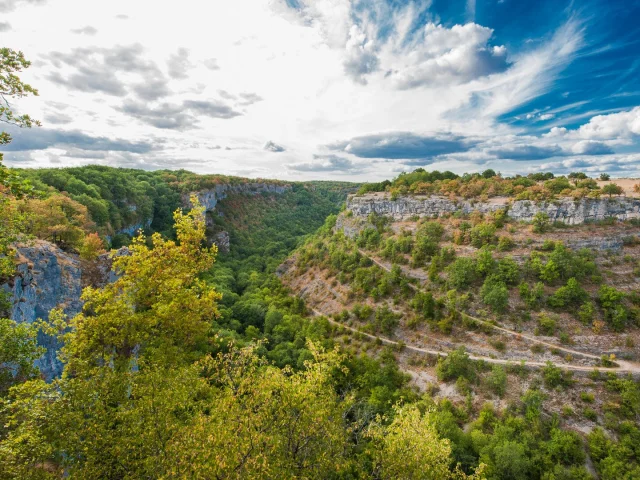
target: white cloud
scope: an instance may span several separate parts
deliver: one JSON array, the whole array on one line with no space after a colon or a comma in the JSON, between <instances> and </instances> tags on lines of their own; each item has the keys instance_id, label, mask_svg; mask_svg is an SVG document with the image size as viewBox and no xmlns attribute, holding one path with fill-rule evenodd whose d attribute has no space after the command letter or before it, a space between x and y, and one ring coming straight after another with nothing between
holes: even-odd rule
<instances>
[{"instance_id":1,"label":"white cloud","mask_svg":"<svg viewBox=\"0 0 640 480\"><path fill-rule=\"evenodd\" d=\"M19 100L19 108L43 120L58 138L72 139L68 132L80 131L94 138L152 144L153 150L108 154L106 159L85 159L112 165L140 165L144 168L190 168L194 171L290 178L323 178L340 175L363 180L384 179L421 162L436 162L432 167L462 172L496 158L489 150L523 158L571 151L578 141L591 138L553 138L525 138L513 127L498 122L498 116L548 91L561 71L577 53L584 39L581 24L574 19L524 53L507 49L488 27L475 23L445 27L429 10L430 0L405 3L371 0L368 9L354 8L351 0L289 0L289 4L300 4L300 10L290 8L284 0L236 0L226 3L183 0L179 9L151 0L97 2L67 0L63 3L25 1L2 19L12 26L2 37L6 45L19 47L34 64L23 77L40 90L40 97ZM56 161L68 166L80 164L83 149L73 150L74 145L50 142L53 146L21 158L41 167ZM352 139L351 150L332 151L323 147ZM73 34L87 24L96 30L92 36ZM374 153L371 141L384 162L369 159ZM516 173L524 168L522 160L511 167ZM535 120L559 111L543 110ZM283 146L287 149L274 155L271 150ZM265 143L272 138L274 147L265 149ZM20 142L27 146L28 131Z\"/></svg>"}]
</instances>

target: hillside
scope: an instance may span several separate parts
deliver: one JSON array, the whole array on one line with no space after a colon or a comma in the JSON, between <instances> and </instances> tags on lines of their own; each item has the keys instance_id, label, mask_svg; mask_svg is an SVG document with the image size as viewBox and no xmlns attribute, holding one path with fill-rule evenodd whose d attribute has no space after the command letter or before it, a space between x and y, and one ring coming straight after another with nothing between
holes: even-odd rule
<instances>
[{"instance_id":1,"label":"hillside","mask_svg":"<svg viewBox=\"0 0 640 480\"><path fill-rule=\"evenodd\" d=\"M421 193L398 193L398 180L382 187L386 192L371 193L367 185L347 200L346 209L281 265L278 272L282 281L303 298L317 316L326 317L342 331L341 344L351 352L379 352L386 344L395 348L401 369L411 375L413 384L435 397L462 405L470 412L484 412L487 402L498 409L507 409L537 390L543 411L568 429L591 435L603 426L612 435L626 435L625 421L636 421L637 415L640 371L640 230L638 205L634 198L591 194L578 199L565 197L563 191L540 200L518 200L549 180L535 181L530 187L511 196L471 197L422 193L440 187L425 183L420 187ZM491 183L477 177L466 182L478 181L486 188ZM499 184L515 181L498 179Z\"/></svg>"}]
</instances>

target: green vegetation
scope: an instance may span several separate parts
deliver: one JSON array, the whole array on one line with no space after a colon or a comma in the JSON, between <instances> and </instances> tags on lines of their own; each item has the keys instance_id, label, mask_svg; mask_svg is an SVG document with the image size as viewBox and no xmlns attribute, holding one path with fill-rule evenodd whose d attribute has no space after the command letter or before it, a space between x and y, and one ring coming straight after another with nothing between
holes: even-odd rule
<instances>
[{"instance_id":1,"label":"green vegetation","mask_svg":"<svg viewBox=\"0 0 640 480\"><path fill-rule=\"evenodd\" d=\"M470 199L475 198L484 199L497 196L512 197L519 200L552 200L560 196L568 196L577 199L587 197L596 198L602 194L609 195L619 195L623 193L622 188L612 183L600 188L595 180L589 178L582 172L574 172L566 176L555 177L552 172L530 174L525 177L518 175L511 177L504 177L490 169L480 173L457 175L451 172L427 171L421 167L409 173L404 172L391 181L365 184L357 191L360 195L372 192L390 192L393 199L400 194L433 194Z\"/></svg>"}]
</instances>

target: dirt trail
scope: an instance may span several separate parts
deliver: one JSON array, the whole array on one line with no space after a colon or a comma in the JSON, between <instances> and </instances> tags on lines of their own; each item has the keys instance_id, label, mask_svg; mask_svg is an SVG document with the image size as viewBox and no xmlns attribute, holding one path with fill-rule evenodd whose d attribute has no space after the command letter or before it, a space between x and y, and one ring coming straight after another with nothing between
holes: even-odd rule
<instances>
[{"instance_id":1,"label":"dirt trail","mask_svg":"<svg viewBox=\"0 0 640 480\"><path fill-rule=\"evenodd\" d=\"M600 360L599 356L572 349L552 343L543 341L531 336L497 326L487 320L483 320L472 316L464 312L458 312L477 322L501 332L508 334L520 339L525 339L529 341L571 354L593 359ZM597 368L602 371L628 372L636 374L640 374L640 364L632 362L620 360L615 360L619 367L609 368ZM391 269L387 265L373 257L363 250L358 248L359 253L370 260L384 270L390 273ZM576 365L553 363L558 367L571 370L584 371L591 371L596 367L574 366ZM477 360L483 360L489 363L497 363L501 364L514 363L513 361L496 359L485 357L470 355L470 358ZM380 338L384 343L397 344L398 342L388 339L367 334L343 325L338 322L330 320L334 323L358 332L372 338ZM421 348L407 345L406 349L427 353L441 355L446 355L446 353ZM533 362L527 361L526 364L536 366L545 366L547 363L539 362ZM418 292L419 288L414 285L409 283L409 287Z\"/></svg>"}]
</instances>

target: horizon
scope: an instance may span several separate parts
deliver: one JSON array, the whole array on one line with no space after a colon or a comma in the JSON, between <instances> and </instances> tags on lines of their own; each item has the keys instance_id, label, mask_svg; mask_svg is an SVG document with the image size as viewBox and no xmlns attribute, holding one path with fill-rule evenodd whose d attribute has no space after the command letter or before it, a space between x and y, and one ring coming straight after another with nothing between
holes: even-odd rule
<instances>
[{"instance_id":1,"label":"horizon","mask_svg":"<svg viewBox=\"0 0 640 480\"><path fill-rule=\"evenodd\" d=\"M194 0L185 1L177 11L148 2L115 1L105 5L49 0L3 0L0 38L5 46L23 51L33 65L20 76L40 91L40 96L16 100L11 106L42 121L43 127L27 130L9 129L14 141L2 148L7 166L19 168L80 166L91 164L151 170L184 169L197 173L293 181L376 182L421 168L464 174L493 169L505 176L550 171L559 175L581 170L593 178L606 171L613 178L640 177L640 85L637 79L640 27L632 20L640 15L640 2L592 0L577 7L570 1L456 1L244 0L204 9Z\"/></svg>"}]
</instances>

